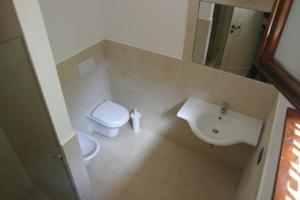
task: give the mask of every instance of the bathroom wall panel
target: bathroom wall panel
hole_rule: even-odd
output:
[[[264,149],[265,147],[264,153],[265,153],[270,150],[267,147],[272,133],[272,126],[274,119],[275,112],[275,108],[275,104],[269,116],[264,125],[262,136],[257,147],[250,157],[249,161],[248,161],[242,176],[241,181],[237,190],[236,200],[252,200],[256,199],[257,194],[260,181],[262,172],[265,162],[265,154],[263,157],[260,164],[258,165],[257,166],[257,161],[259,154],[263,147]]]
[[[197,22],[197,30],[195,36],[195,41],[193,55],[193,62],[196,63],[205,63],[207,51],[207,41],[209,37],[210,32],[212,23],[211,21],[202,19],[198,19]]]
[[[130,108],[138,108],[143,112],[142,125],[168,137],[182,144],[201,151],[218,158],[230,164],[240,168],[244,167],[251,152],[252,148],[246,145],[237,145],[225,148],[217,147],[211,149],[209,145],[204,143],[193,134],[187,124],[176,117],[176,113],[185,100],[190,96],[194,96],[218,105],[225,101],[229,103],[231,109],[244,114],[264,120],[267,119],[277,95],[277,91],[273,86],[235,75],[196,64],[191,64],[175,59],[128,46],[113,42],[107,41],[105,52],[105,59],[109,66],[110,84],[113,101],[114,100]]]
[[[94,200],[94,195],[91,188],[91,184],[85,163],[84,163],[81,155],[81,151],[78,140],[77,136],[76,136],[71,139],[65,144],[62,147],[68,161],[69,168],[72,173],[74,182],[76,183],[77,189],[80,196],[80,200]]]
[[[66,167],[59,159],[55,159],[56,155],[60,154],[59,148],[53,128],[48,115],[46,108],[33,72],[31,68],[31,64],[27,56],[26,51],[21,38],[16,38],[0,45],[0,59],[1,63],[0,74],[0,122],[3,129],[6,134],[23,166],[34,185],[44,192],[56,199],[75,199],[73,187],[69,178]]]
[[[16,37],[22,35],[20,27],[16,16],[15,13],[12,1],[10,0],[0,0],[0,42],[3,42]]]
[[[50,40],[56,63],[58,63],[76,54],[86,48],[104,39],[115,41],[177,58],[182,58],[186,31],[186,21],[188,14],[188,1],[193,6],[197,6],[198,0],[162,0],[149,1],[145,0],[105,0],[75,1],[65,1],[61,2],[48,0],[39,0]],[[251,8],[270,12],[274,0],[204,0],[212,2]],[[192,24],[188,24],[188,31],[195,31]],[[192,32],[191,36],[194,37]]]
[[[14,5],[26,44],[36,76],[48,110],[57,136],[61,145],[67,144],[70,139],[76,135],[72,130],[71,124],[68,115],[57,73],[56,67],[50,47],[48,37],[42,16],[38,0],[25,1],[21,0],[13,0]],[[67,32],[67,36],[57,43],[64,45],[59,49],[71,57],[73,50],[77,52],[81,49],[65,48],[64,41],[68,39],[77,47],[85,48],[91,44],[84,39],[94,39],[94,37],[87,36],[87,38],[80,38],[83,34],[81,33],[86,31],[91,34],[97,35],[99,33],[97,30],[101,29],[99,18],[90,16],[99,15],[98,8],[99,7],[78,0],[76,3],[86,5],[92,9],[88,9],[90,15],[87,15],[86,12],[81,13],[77,13],[80,19],[80,14],[84,14],[83,22],[72,17],[68,18],[64,18],[64,16],[59,15],[54,11],[50,12],[59,18],[54,24],[62,22],[69,21],[68,25],[73,25],[77,28],[79,24],[88,26],[86,27],[81,26],[83,32],[75,31],[73,33],[73,29],[68,26],[67,30],[72,32]],[[74,151],[68,151],[68,150],[63,149],[69,165],[70,162],[69,168],[76,186],[80,197],[87,200],[93,199],[91,191],[89,187],[89,178],[85,167],[81,168],[81,173],[76,172],[83,163],[78,143],[73,143]],[[66,3],[70,6],[75,5],[74,1],[70,2],[50,1],[53,3],[57,2],[56,5],[61,6],[61,3]],[[96,24],[85,22],[86,19],[90,20],[92,19],[96,20]],[[92,25],[95,26],[96,31],[92,31],[88,28]],[[50,174],[52,178],[56,178],[52,173],[45,173],[45,177]],[[74,157],[78,158],[75,166],[72,158]],[[43,166],[47,166],[47,172],[50,170],[48,163]],[[64,192],[67,192],[67,189],[60,186]],[[83,8],[85,6],[79,6],[77,9]],[[94,8],[98,12],[91,12]],[[63,181],[56,182],[61,185]],[[61,29],[53,31],[59,31],[67,29]],[[62,163],[58,163],[62,169]],[[36,174],[41,171],[36,170],[35,173]],[[98,4],[99,0],[93,2]],[[61,178],[66,174],[58,176]],[[63,56],[58,51],[59,56]],[[72,34],[76,32],[79,35]],[[33,97],[27,94],[29,98]],[[49,144],[49,138],[46,144]],[[69,11],[72,11],[72,6]],[[81,43],[77,42],[80,39]],[[36,165],[41,163],[37,162]],[[47,140],[47,138],[42,139]]]
[[[61,145],[65,144],[74,134],[71,127],[66,108],[57,73],[56,67],[51,50],[46,30],[39,5],[38,0],[22,1],[24,0],[12,0],[17,16],[15,15],[19,22],[22,30],[22,36],[26,45],[32,66],[34,70],[46,104],[59,140]]]
[[[1,127],[0,128],[0,184],[0,189],[1,199],[14,200],[20,200],[24,198],[34,187],[24,169],[12,147],[5,134]]]
[[[284,132],[286,113],[288,108],[293,108],[292,104],[281,94],[279,94],[273,107],[272,111],[269,116],[264,126],[263,134],[261,138],[258,146],[251,156],[247,164],[245,169],[239,186],[237,192],[236,200],[254,200],[252,199],[261,200],[272,199],[272,197],[277,171],[278,161],[280,156],[280,152],[282,140]],[[264,148],[264,152],[261,162],[258,166],[257,164],[258,157],[262,148]]]
[[[275,181],[276,179],[278,162],[280,158],[281,147],[285,124],[287,109],[290,108],[295,108],[287,98],[280,93],[278,96],[275,111],[272,127],[271,135],[268,144],[267,151],[265,154],[265,163],[262,172],[257,196],[257,200],[263,200],[272,198]]]
[[[45,119],[45,108],[40,95],[38,88],[24,44],[23,36],[19,21],[15,11],[14,5],[12,0],[0,0],[0,83],[0,117],[1,121],[0,123],[6,135],[0,130],[0,154],[1,159],[0,170],[1,195],[0,199],[31,199],[30,195],[34,195],[45,196],[44,193],[37,189],[36,186],[47,192],[58,194],[57,188],[64,190],[62,193],[66,193],[68,188],[64,184],[64,180],[60,179],[57,182],[57,177],[62,178],[67,176],[66,172],[57,176],[55,169],[59,171],[64,170],[62,163],[54,161],[58,166],[53,165],[53,161],[52,156],[57,152],[58,148],[57,143],[53,143],[54,133],[52,132],[48,135],[49,120],[46,114],[46,121],[42,121]],[[36,31],[40,28],[32,20],[28,20],[31,26],[30,30]],[[24,11],[31,8],[32,4],[28,2],[21,2],[27,5],[21,9]],[[35,14],[37,13],[31,10],[30,15],[26,15],[38,20]],[[43,53],[42,59],[48,64],[42,47],[38,50]],[[34,37],[41,45],[41,39],[40,41],[35,33]],[[26,21],[26,17],[21,19]],[[45,70],[45,65],[41,66]],[[54,185],[58,183],[56,188]],[[29,2],[34,3],[34,1]]]
[[[163,114],[183,102],[185,98],[192,95],[216,104],[221,105],[224,101],[229,103],[230,108],[238,112],[263,120],[267,119],[277,95],[278,91],[272,85],[232,74],[197,64],[190,63],[146,51],[118,43],[106,41],[105,58],[109,66],[110,80],[112,85],[119,85],[141,94],[138,96],[132,96],[131,99],[147,97],[151,99],[152,104],[148,105],[143,103],[144,106],[151,106],[146,110],[155,114]],[[178,99],[174,98],[176,95]]]
[[[105,42],[103,41],[84,50],[68,59],[65,60],[57,65],[58,72],[69,116],[73,127],[86,132],[90,132],[89,124],[86,115],[90,107],[106,99],[111,99],[109,83],[109,78],[107,68],[104,57],[104,52]],[[77,188],[82,199],[92,199],[91,189],[86,167],[82,161],[81,152],[77,137],[75,136],[65,144],[63,146],[74,180],[77,184]],[[78,64],[91,57],[95,58],[96,63],[96,67],[93,71],[82,77],[79,76]]]
[[[68,111],[73,127],[85,131],[89,131],[88,118],[87,120],[86,115],[90,107],[98,103],[107,99],[111,99],[109,83],[109,77],[106,63],[105,62],[103,56],[104,47],[105,43],[103,41],[86,49],[72,57],[58,64],[57,68],[65,99]],[[79,76],[78,64],[91,57],[95,58],[96,66],[94,70],[86,75],[82,77]]]
[[[104,3],[104,15],[105,39],[106,39],[126,44],[176,58],[182,58],[183,54],[187,13],[188,0],[110,0],[106,0]]]
[[[91,0],[87,1],[73,0],[58,1],[48,0],[39,0],[43,16],[46,26],[54,56],[56,63],[59,63],[68,58],[77,54],[90,46],[95,44],[104,39],[104,32],[103,5],[103,0]],[[114,13],[113,9],[111,12]]]

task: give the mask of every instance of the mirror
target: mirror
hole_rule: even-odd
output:
[[[226,5],[200,1],[193,49],[192,62],[208,66],[225,71],[252,78],[262,80],[263,78],[256,68],[255,63],[260,44],[262,40],[269,15],[269,13]]]
[[[300,43],[298,38],[300,33],[299,24],[299,20],[300,2],[291,0],[276,0],[274,4],[267,29],[259,51],[257,62],[259,71],[274,85],[279,89],[282,94],[299,110],[300,108],[300,76],[299,59]]]

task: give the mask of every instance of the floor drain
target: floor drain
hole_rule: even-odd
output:
[[[214,134],[218,134],[219,132],[219,130],[214,128],[212,131]]]

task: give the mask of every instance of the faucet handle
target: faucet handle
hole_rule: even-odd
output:
[[[221,111],[220,111],[222,115],[226,114],[228,109],[228,105],[229,107],[228,103],[224,102],[223,102],[221,107]]]
[[[228,108],[229,106],[230,105],[226,102],[222,102],[222,107],[224,107]]]

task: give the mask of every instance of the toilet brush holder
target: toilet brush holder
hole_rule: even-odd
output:
[[[136,134],[140,133],[140,123],[141,113],[136,110],[138,109],[134,109],[134,110],[131,114],[132,124],[133,132]]]

